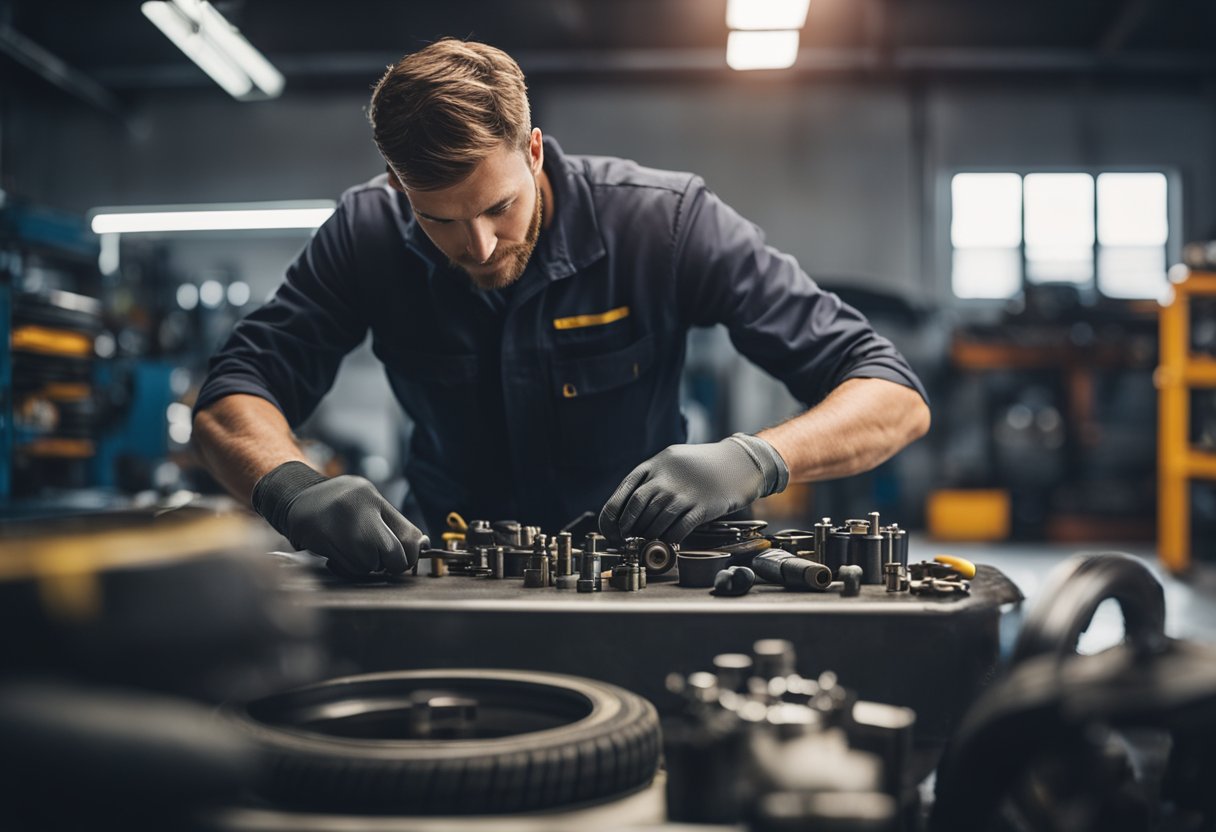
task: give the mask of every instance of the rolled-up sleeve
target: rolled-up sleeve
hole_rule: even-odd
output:
[[[747,358],[784,383],[797,399],[812,407],[844,381],[854,378],[879,378],[909,387],[928,400],[921,382],[892,343],[875,332],[865,316],[832,293],[821,289],[800,267],[794,258],[766,245],[763,232],[715,196],[699,177],[693,177],[683,197],[674,228],[674,264],[678,301],[689,325],[725,324],[736,348]]]
[[[357,299],[357,269],[350,212],[344,201],[320,228],[287,271],[285,280],[268,302],[239,322],[220,350],[213,356],[194,408],[196,412],[231,394],[247,394],[264,398],[280,409],[293,428],[309,416],[333,383],[342,359],[363,340],[368,326]]]

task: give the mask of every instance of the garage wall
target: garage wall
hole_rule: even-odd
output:
[[[771,243],[796,255],[815,278],[896,293],[931,308],[950,304],[944,213],[938,198],[943,180],[960,167],[1164,164],[1177,170],[1183,186],[1185,239],[1216,231],[1216,107],[1203,89],[1119,88],[1072,81],[1047,83],[945,81],[917,86],[894,81],[813,79],[776,85],[748,77],[713,86],[695,82],[563,83],[542,78],[531,85],[536,121],[570,152],[622,155],[644,164],[696,171],[731,204],[767,231]],[[272,103],[239,104],[209,88],[142,95],[123,124],[52,93],[13,102],[5,128],[5,187],[55,206],[80,212],[97,205],[328,198],[381,170],[364,117],[365,92],[291,93]],[[248,280],[257,299],[272,289],[301,240],[247,240],[171,243],[169,263],[183,276],[222,269]],[[694,354],[728,368],[735,394],[728,419],[731,429],[753,430],[793,412],[794,403],[777,384],[737,359],[719,334],[695,342]],[[328,407],[358,402],[329,416],[355,434],[382,435],[392,407],[375,361],[363,351],[350,358]]]

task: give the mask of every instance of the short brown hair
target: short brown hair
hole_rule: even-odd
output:
[[[368,114],[377,148],[406,188],[425,191],[449,186],[463,181],[482,160],[504,142],[526,150],[532,128],[524,76],[517,63],[502,50],[480,43],[445,38],[405,57],[389,68],[374,88]]]

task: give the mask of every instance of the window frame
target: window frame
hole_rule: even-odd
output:
[[[1181,174],[1176,166],[1139,164],[1135,165],[1004,165],[978,165],[956,166],[943,170],[937,183],[938,231],[935,235],[937,260],[945,287],[945,295],[954,306],[962,308],[990,309],[1003,306],[1024,292],[1028,284],[1026,262],[1024,181],[1027,175],[1073,173],[1091,175],[1094,185],[1094,241],[1092,249],[1093,279],[1087,284],[1078,284],[1082,297],[1089,301],[1106,300],[1111,302],[1134,303],[1143,300],[1103,295],[1098,288],[1099,253],[1097,180],[1099,175],[1106,173],[1159,173],[1166,178],[1167,237],[1165,245],[1167,270],[1181,260],[1183,199]],[[953,278],[953,256],[955,249],[951,236],[953,213],[952,182],[957,174],[990,174],[994,173],[1017,174],[1023,183],[1023,197],[1021,201],[1022,231],[1018,248],[1020,263],[1020,290],[1011,297],[995,298],[979,298],[961,297],[955,293]]]

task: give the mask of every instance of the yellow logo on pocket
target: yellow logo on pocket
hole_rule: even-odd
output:
[[[630,313],[630,306],[622,306],[600,313],[580,315],[554,319],[553,324],[556,330],[568,330],[608,324],[628,317]]]

